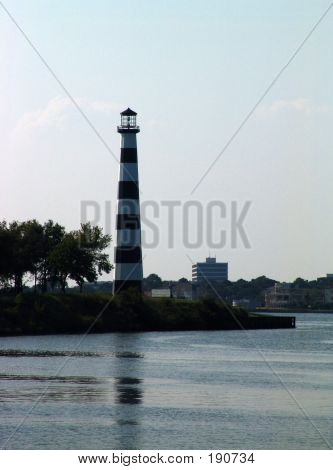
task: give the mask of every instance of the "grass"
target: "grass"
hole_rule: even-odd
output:
[[[77,293],[65,294],[39,294],[27,293],[14,296],[0,296],[0,335],[80,333],[85,332],[94,321],[93,332],[127,332],[150,331],[206,330],[239,329],[241,324],[244,328],[267,328],[288,327],[288,318],[274,317],[263,315],[250,315],[240,307],[227,307],[220,302],[210,299],[192,301],[165,298],[157,299],[142,296],[135,291],[126,291],[114,297],[110,294],[81,294]],[[102,310],[103,314],[97,319]]]

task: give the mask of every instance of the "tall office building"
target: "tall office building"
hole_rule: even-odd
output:
[[[216,257],[208,257],[205,262],[197,263],[192,266],[192,283],[198,283],[204,281],[223,281],[228,280],[228,263],[224,263],[216,262]]]

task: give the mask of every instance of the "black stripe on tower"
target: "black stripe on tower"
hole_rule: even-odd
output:
[[[139,199],[139,192],[138,183],[133,181],[119,181],[118,190],[118,199]]]
[[[118,263],[141,263],[142,261],[142,256],[141,249],[140,245],[135,247],[116,247],[115,250],[115,262]]]
[[[136,280],[126,280],[128,281],[115,280],[114,283],[114,292],[117,293],[121,290],[125,290],[131,288],[132,288],[136,289],[140,291],[142,290],[142,281]]]
[[[133,230],[141,228],[140,227],[140,215],[136,214],[128,214],[124,213],[126,214],[118,214],[117,217],[116,229],[118,230],[125,229]]]
[[[137,148],[121,148],[120,164],[121,163],[137,163]]]

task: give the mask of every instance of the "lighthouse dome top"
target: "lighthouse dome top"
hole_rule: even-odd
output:
[[[129,108],[126,109],[126,110],[120,113],[123,116],[136,116],[137,114],[136,112]]]
[[[140,130],[139,126],[137,126],[136,122],[136,118],[137,114],[136,112],[129,108],[126,109],[126,110],[120,113],[121,115],[121,124],[118,128],[118,132],[121,133],[138,133]]]

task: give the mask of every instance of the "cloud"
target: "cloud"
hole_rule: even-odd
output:
[[[46,107],[38,110],[26,113],[19,119],[13,131],[14,136],[30,134],[29,133],[34,130],[50,127],[54,127],[59,129],[63,128],[66,117],[66,112],[70,104],[68,98],[59,96],[50,100],[46,106]]]
[[[314,114],[321,113],[326,113],[330,112],[330,107],[323,105],[318,106],[313,103],[308,99],[304,98],[298,98],[291,100],[277,100],[267,106],[260,106],[257,111],[257,116],[261,118],[265,118],[276,115],[283,112],[295,112],[306,116],[310,116]]]
[[[56,96],[49,101],[44,108],[26,113],[18,120],[12,132],[12,137],[16,142],[19,138],[25,140],[31,138],[36,132],[48,129],[55,129],[62,131],[66,127],[66,123],[74,109],[74,106],[71,100],[65,96]],[[108,113],[120,110],[121,106],[115,103],[108,101],[92,101],[85,98],[74,98],[76,102],[84,112]]]
[[[310,101],[304,98],[297,98],[299,99],[289,100],[279,100],[274,102],[270,105],[269,110],[274,113],[284,110],[293,110],[308,114],[313,110],[313,108],[310,103]]]
[[[104,101],[92,101],[91,103],[87,102],[87,106],[91,108],[93,111],[97,111],[107,113],[113,111],[118,111],[123,107],[118,104],[112,103],[114,102]]]

